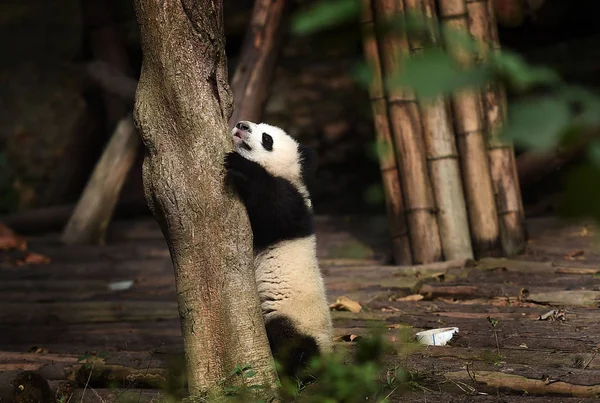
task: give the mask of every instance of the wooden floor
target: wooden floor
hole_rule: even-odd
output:
[[[369,219],[337,219],[318,217],[319,252],[331,302],[343,295],[362,304],[362,312],[333,311],[339,345],[355,335],[366,335],[372,323],[385,323],[388,339],[399,341],[423,329],[454,326],[460,331],[445,347],[420,347],[410,343],[411,353],[390,358],[389,367],[406,367],[416,378],[407,394],[394,393],[391,401],[440,402],[585,402],[600,394],[600,331],[600,252],[593,244],[598,240],[593,230],[583,224],[567,225],[551,219],[529,221],[530,238],[527,253],[518,260],[487,260],[438,266],[402,268],[386,265],[389,258],[384,221]],[[28,239],[28,250],[49,257],[52,262],[34,265],[14,264],[23,254],[3,252],[0,267],[0,402],[10,401],[11,382],[21,370],[35,371],[49,381],[52,395],[57,388],[75,390],[75,399],[93,402],[114,401],[124,393],[135,393],[138,401],[156,401],[172,361],[183,351],[171,264],[162,236],[152,220],[113,223],[106,247],[68,247],[60,245],[56,235]],[[494,329],[487,317],[497,321]]]

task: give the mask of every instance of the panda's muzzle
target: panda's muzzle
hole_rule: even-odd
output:
[[[237,123],[235,127],[232,131],[233,140],[235,145],[243,148],[249,151],[252,149],[246,142],[245,140],[247,140],[251,132],[251,128],[249,122],[242,121]]]
[[[251,129],[250,122],[245,121],[241,121],[237,123],[235,127],[240,130],[246,132],[251,133]]]

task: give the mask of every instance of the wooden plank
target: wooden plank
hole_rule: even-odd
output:
[[[102,323],[106,322],[163,320],[179,318],[179,315],[176,302],[154,301],[84,301],[78,302],[75,309],[72,303],[64,302],[32,304],[22,303],[5,303],[0,306],[0,323],[7,324],[50,323]]]

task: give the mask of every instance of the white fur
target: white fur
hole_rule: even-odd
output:
[[[325,286],[318,264],[315,234],[305,238],[283,241],[268,248],[256,256],[254,262],[256,279],[263,312],[269,312],[265,317],[265,322],[282,314],[290,319],[300,332],[315,338],[321,352],[326,353],[331,351],[332,337],[332,322],[327,302]],[[303,180],[297,142],[282,129],[263,123],[244,122],[250,125],[250,133],[233,128],[232,134],[236,151],[246,159],[256,162],[267,170],[271,175],[284,178],[294,185],[303,197],[308,208],[312,208],[310,197]],[[268,133],[273,139],[273,150],[269,151],[262,146],[262,133]],[[244,149],[243,142],[252,148],[250,150]]]
[[[270,312],[265,317],[265,322],[280,315],[288,317],[301,332],[314,338],[323,353],[331,352],[332,330],[331,318],[327,303],[325,287],[316,256],[316,240],[315,235],[304,238],[281,242],[266,250],[255,257],[255,275],[263,312]]]
[[[309,208],[313,208],[305,185],[302,179],[300,161],[298,157],[298,144],[296,140],[290,136],[281,128],[263,123],[258,124],[251,122],[244,122],[250,125],[251,132],[243,132],[234,127],[232,131],[232,134],[236,151],[246,159],[256,162],[264,168],[272,175],[284,178],[292,183],[303,196]],[[262,133],[268,133],[273,139],[273,150],[269,151],[264,149],[262,145]],[[248,150],[242,147],[243,142],[252,148],[252,150]]]

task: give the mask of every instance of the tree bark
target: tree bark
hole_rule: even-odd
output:
[[[135,0],[136,12],[141,32],[142,49],[144,57],[136,98],[135,117],[146,148],[143,171],[146,198],[165,236],[173,261],[185,349],[190,393],[198,396],[219,389],[219,381],[230,373],[236,365],[250,364],[258,374],[247,381],[272,387],[276,378],[261,313],[252,266],[253,256],[250,225],[243,204],[225,187],[223,161],[225,153],[232,148],[226,125],[232,109],[232,97],[228,83],[223,26],[222,5],[221,0]]]
[[[285,36],[284,31],[287,24],[291,4],[290,0],[255,0],[252,17],[245,36],[240,58],[233,77],[231,85],[234,96],[234,111],[229,121],[229,126],[233,127],[239,120],[260,121],[268,95],[269,84],[272,78]]]

